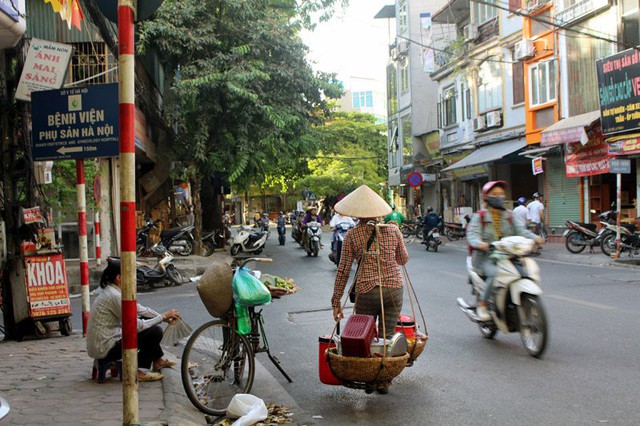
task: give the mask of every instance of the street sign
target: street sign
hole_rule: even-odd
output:
[[[73,49],[71,45],[64,44],[33,38],[31,41],[27,56],[15,95],[16,99],[27,101],[32,101],[32,94],[38,91],[57,89],[61,88],[64,80],[64,78]]]
[[[415,188],[415,187],[419,187],[423,182],[423,177],[421,173],[417,172],[413,172],[408,175],[407,180],[409,184],[410,185]]]
[[[57,90],[32,92],[32,124],[33,160],[51,160],[114,157],[119,155],[119,130],[118,83],[107,84]]]
[[[631,171],[630,159],[611,159],[609,164],[610,166],[610,173],[617,174],[629,174]]]

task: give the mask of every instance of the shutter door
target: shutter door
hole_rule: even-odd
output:
[[[548,194],[544,194],[547,201],[546,206],[550,227],[565,227],[565,220],[580,220],[581,215],[580,208],[581,203],[580,184],[580,178],[567,178],[565,172],[565,167],[563,155],[553,155],[548,158],[548,174],[547,178],[548,188]]]

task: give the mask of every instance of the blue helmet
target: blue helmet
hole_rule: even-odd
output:
[[[526,202],[526,198],[524,197],[520,197],[518,200],[518,204],[520,205],[524,205]]]

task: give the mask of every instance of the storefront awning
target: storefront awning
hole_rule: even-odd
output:
[[[547,146],[549,147],[535,148],[531,149],[518,153],[519,156],[523,156],[531,159],[543,156],[548,154],[558,149],[558,146]]]
[[[527,145],[525,139],[517,139],[512,141],[502,142],[478,148],[473,152],[461,160],[446,168],[442,171],[448,171],[466,167],[484,164],[498,160],[523,148]]]
[[[579,142],[586,144],[588,140],[586,130],[596,124],[600,119],[600,111],[599,110],[566,118],[550,126],[541,132],[542,139],[540,145],[541,147],[557,145],[566,143]]]

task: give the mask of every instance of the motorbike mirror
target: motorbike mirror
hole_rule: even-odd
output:
[[[593,209],[592,210],[591,208],[590,213],[593,214],[597,213],[597,211]]]

